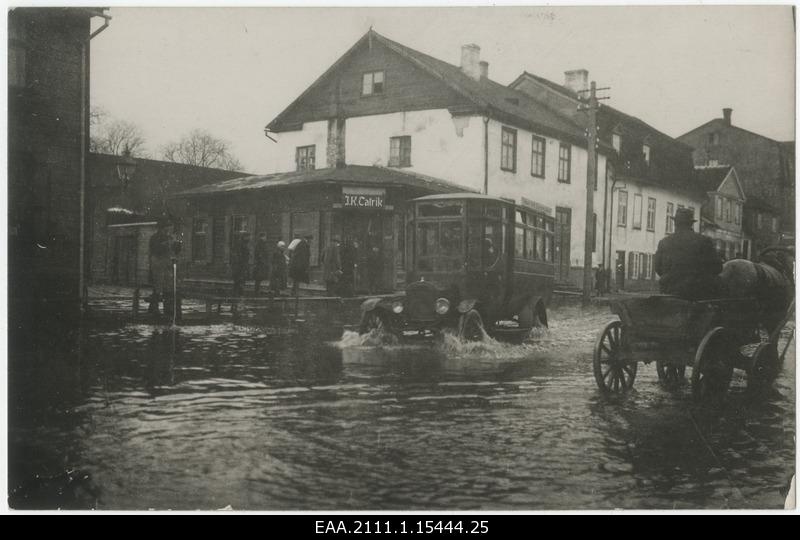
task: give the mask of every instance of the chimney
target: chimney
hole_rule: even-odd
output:
[[[475,44],[462,45],[461,54],[461,69],[465,74],[474,79],[479,80],[481,75],[479,62],[480,52],[480,47]]]
[[[488,77],[488,71],[489,65],[487,61],[481,61],[479,62],[480,72],[480,78],[483,79],[487,79]]]
[[[565,71],[565,81],[564,86],[576,93],[580,93],[580,92],[588,89],[588,71],[585,69],[577,69],[575,70]]]
[[[731,125],[732,108],[723,108],[723,117],[726,125],[729,126]]]

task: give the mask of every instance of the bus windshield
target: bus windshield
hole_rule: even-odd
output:
[[[464,237],[463,224],[461,220],[440,220],[435,221],[424,221],[419,223],[417,229],[417,251],[418,269],[423,271],[446,272],[462,269],[464,258],[463,245]]]

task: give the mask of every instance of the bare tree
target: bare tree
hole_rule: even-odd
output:
[[[109,119],[107,114],[102,108],[93,108],[90,114],[90,121],[92,132],[90,139],[90,152],[121,155],[127,150],[133,157],[146,157],[145,140],[143,132],[139,126],[131,122],[117,119]]]
[[[216,138],[206,131],[201,129],[195,129],[178,141],[167,144],[162,149],[163,159],[173,162],[236,171],[242,170],[242,164],[231,152],[229,145],[226,141]]]

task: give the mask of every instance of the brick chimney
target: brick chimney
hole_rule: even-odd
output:
[[[723,108],[723,117],[726,125],[729,126],[731,125],[732,109],[733,108]]]
[[[564,71],[565,79],[564,86],[577,93],[589,89],[588,78],[588,71],[585,69],[577,69],[575,70]]]
[[[487,61],[480,61],[479,64],[480,72],[480,76],[483,80],[488,78],[488,73],[489,65]]]
[[[480,65],[480,47],[475,44],[467,44],[462,46],[461,51],[461,70],[467,75],[475,80],[479,80],[481,76]]]

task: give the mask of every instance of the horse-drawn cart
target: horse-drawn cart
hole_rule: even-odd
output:
[[[783,320],[764,341],[761,336],[763,313],[757,301],[751,298],[721,299],[701,301],[690,301],[671,296],[662,295],[613,302],[610,309],[621,319],[609,323],[600,334],[595,345],[593,363],[594,375],[599,388],[605,393],[617,393],[626,391],[632,387],[636,376],[638,362],[650,363],[655,360],[659,381],[668,386],[683,380],[687,364],[692,367],[692,395],[698,400],[727,392],[734,368],[746,371],[748,375],[748,386],[760,385],[774,373],[788,346],[778,355],[777,342],[781,331],[792,315],[794,303]]]

